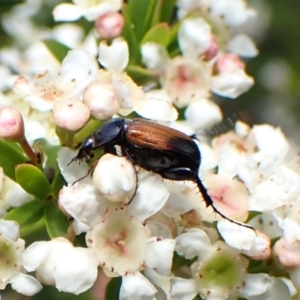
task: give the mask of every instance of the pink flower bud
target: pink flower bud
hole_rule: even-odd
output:
[[[204,54],[204,59],[207,61],[215,57],[218,53],[218,44],[217,40],[215,36],[211,36],[211,41],[209,47]]]
[[[101,38],[106,39],[111,39],[120,35],[122,32],[124,24],[124,19],[122,15],[120,13],[116,12],[110,12],[97,18],[95,22],[95,28]]]
[[[229,72],[233,72],[237,70],[244,70],[245,68],[245,63],[241,60],[239,56],[233,53],[225,53],[227,54],[223,54],[218,60],[215,65],[215,69],[217,72],[218,73]]]
[[[86,124],[89,119],[90,115],[90,111],[88,107],[78,98],[73,98],[63,101],[55,102],[52,113],[54,124],[60,128],[71,131],[76,131],[82,128]]]
[[[256,236],[250,249],[248,250],[244,250],[243,253],[255,260],[264,260],[269,258],[271,254],[271,241],[269,237],[265,234],[257,230],[256,231]]]
[[[2,106],[4,107],[0,107],[0,137],[11,141],[20,142],[24,140],[25,139],[24,130],[24,123],[23,118],[20,112],[16,109],[12,107],[6,106]]]
[[[88,85],[84,91],[83,96],[83,102],[89,107],[91,115],[96,119],[100,119],[101,120],[109,118],[118,112],[120,108],[117,96],[111,84],[105,83],[98,80],[95,80]]]
[[[289,243],[286,239],[285,237],[281,237],[276,243],[274,246],[273,254],[278,260],[281,266],[288,267],[296,267],[300,266],[300,258],[299,254],[300,248],[300,241],[294,241],[293,243]]]

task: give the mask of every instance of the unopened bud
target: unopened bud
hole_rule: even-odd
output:
[[[56,102],[53,108],[52,114],[55,125],[63,129],[71,131],[76,131],[82,128],[86,124],[89,119],[90,115],[90,111],[88,107],[78,98],[73,98],[63,101]]]
[[[109,118],[118,112],[120,108],[117,96],[111,84],[100,82],[102,81],[95,80],[88,85],[85,90],[83,94],[83,102],[89,107],[91,115],[96,119],[100,119],[101,120]]]
[[[215,69],[217,72],[218,73],[229,72],[233,72],[237,70],[244,70],[245,68],[245,63],[241,60],[239,56],[233,53],[226,53],[219,58],[215,65]]]
[[[25,139],[24,130],[24,123],[23,118],[20,112],[16,109],[12,107],[7,106],[3,106],[1,107],[0,108],[0,136],[1,138],[16,142],[20,142],[24,140]]]
[[[111,39],[120,35],[122,32],[124,25],[124,18],[120,13],[116,12],[110,12],[108,13],[103,15],[97,18],[95,22],[95,28],[101,38],[106,39]]]
[[[273,254],[277,259],[281,266],[288,267],[299,267],[300,265],[300,258],[299,254],[300,248],[300,241],[294,241],[293,243],[289,243],[286,239],[285,237],[281,237],[274,245]]]
[[[134,168],[131,162],[129,162],[127,158],[123,157],[119,157],[111,154],[107,154],[102,156],[97,165],[94,171],[93,176],[93,182],[96,189],[106,198],[111,201],[115,202],[119,202],[123,201],[127,203],[133,196],[135,192],[136,188],[137,181]]]
[[[215,57],[218,53],[218,44],[217,39],[216,37],[212,35],[211,37],[211,41],[209,47],[204,54],[204,59],[207,61]]]

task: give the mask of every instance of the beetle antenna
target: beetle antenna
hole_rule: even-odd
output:
[[[245,121],[245,119],[248,119],[244,112],[237,112],[235,113],[234,113],[229,117],[221,122],[217,124],[211,128],[206,130],[201,134],[196,134],[196,136],[199,135],[204,135],[209,138],[213,138],[221,134],[223,134],[233,129],[237,121]]]
[[[72,160],[66,165],[68,166],[72,163],[78,159],[77,155],[76,157],[72,158]]]
[[[207,207],[211,206],[213,208],[214,212],[221,216],[222,218],[227,220],[231,222],[232,223],[245,227],[246,227],[255,231],[255,230],[252,226],[236,221],[229,218],[222,213],[216,208],[212,199],[209,195],[206,188],[205,187],[200,179],[199,180],[198,176],[195,177],[196,183],[199,189],[206,204],[206,208]]]

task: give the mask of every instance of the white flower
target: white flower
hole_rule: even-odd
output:
[[[0,219],[0,247],[1,251],[0,282],[0,288],[1,290],[5,289],[6,285],[10,283],[13,289],[20,293],[24,295],[31,296],[35,294],[40,291],[42,287],[40,283],[33,277],[27,275],[22,272],[23,261],[22,260],[22,254],[25,249],[25,241],[19,238],[19,226],[14,222]]]
[[[237,224],[235,224],[227,220],[222,220],[218,221],[218,230],[228,245],[237,249],[242,250],[250,250],[253,244],[256,237],[256,235],[255,231],[250,228],[245,227]]]
[[[77,295],[89,289],[95,282],[97,278],[97,261],[95,258],[91,249],[75,247],[65,238],[57,238],[47,242],[36,242],[30,245],[23,254],[24,267],[29,271],[36,271],[37,275],[44,284],[53,285],[60,291],[69,292]]]
[[[129,114],[134,110],[137,103],[145,98],[145,95],[141,88],[136,85],[133,81],[127,74],[123,72],[127,65],[129,60],[129,52],[127,43],[124,39],[120,37],[113,40],[112,44],[108,46],[105,41],[102,41],[99,46],[99,56],[98,60],[107,70],[106,75],[102,72],[98,73],[99,80],[107,83],[111,84],[117,97],[119,104],[120,108],[118,113],[125,116]]]
[[[135,110],[138,114],[144,118],[149,119],[155,121],[167,122],[174,121],[178,118],[178,113],[174,106],[169,102],[162,99],[156,98],[151,98],[148,96],[145,100],[138,102],[135,108]]]
[[[120,107],[117,96],[111,84],[104,82],[99,81],[101,80],[94,80],[87,86],[83,93],[83,102],[89,107],[91,115],[96,119],[104,120],[111,117],[119,111]]]
[[[157,291],[153,285],[143,276],[138,272],[134,272],[136,273],[125,275],[127,276],[123,276],[122,281],[119,298],[121,300],[127,300],[132,299],[141,300],[145,299],[149,300],[153,300],[155,299],[155,295]]]
[[[240,69],[230,72],[222,72],[212,77],[212,84],[211,91],[221,96],[231,98],[235,98],[244,93],[250,89],[254,83],[253,78],[247,75],[244,70]]]
[[[206,128],[209,128],[218,123],[222,120],[222,113],[218,105],[217,105],[213,102],[211,100],[205,99],[199,99],[188,104],[187,108],[185,111],[185,117],[186,119],[196,131],[198,130],[202,130]]]
[[[253,17],[257,14],[256,13],[253,9],[247,7],[247,4],[245,0],[221,0],[223,1],[215,0],[211,0],[210,7],[211,13],[212,15],[216,15],[220,17],[222,16],[223,17],[225,22],[230,26],[239,26],[246,22],[248,19]]]
[[[281,278],[272,277],[266,274],[261,273],[259,274],[247,274],[244,280],[244,286],[242,287],[240,292],[242,297],[249,299],[272,299],[276,300],[287,299],[291,299],[292,293],[290,293],[288,285],[289,283],[292,285],[291,281],[286,279],[284,280]],[[284,281],[287,280],[287,282]]]
[[[168,54],[166,50],[162,45],[152,42],[148,42],[144,44],[143,44],[141,48],[142,60],[143,64],[149,69],[154,70],[163,70],[168,62],[169,59]]]
[[[92,249],[97,259],[99,265],[111,272],[115,272],[121,275],[134,272],[140,269],[143,265],[146,252],[146,240],[149,236],[149,230],[139,222],[122,211],[116,211],[114,212],[108,212],[97,225],[87,232],[86,239],[88,247]]]
[[[30,103],[31,107],[43,112],[51,110],[55,102],[58,101],[66,100],[73,97],[80,96],[86,85],[91,81],[90,74],[95,71],[95,63],[90,55],[84,51],[79,50],[69,51],[67,56],[63,60],[61,69],[59,75],[55,75],[45,72],[36,76],[33,82],[22,76],[18,78],[15,84],[15,89]]]
[[[128,63],[129,59],[129,51],[127,43],[124,39],[120,37],[113,40],[112,44],[109,47],[106,42],[107,41],[102,41],[99,46],[99,61],[104,67],[110,71],[120,72],[124,71],[124,70]]]
[[[16,207],[21,206],[21,205],[34,199],[34,197],[26,192],[20,185],[6,176],[4,176],[3,181],[3,187],[0,192],[0,198],[4,209],[8,209],[10,207]]]
[[[55,21],[74,21],[78,19],[83,16],[89,21],[93,21],[98,17],[107,13],[117,11],[121,9],[122,4],[122,0],[105,0],[97,1],[73,0],[73,4],[66,3],[62,3],[56,6],[53,11],[53,14]]]
[[[245,57],[253,57],[257,56],[258,52],[258,50],[255,45],[253,40],[248,36],[244,34],[238,34],[229,41],[227,47],[229,51]]]
[[[179,29],[178,36],[178,41],[180,49],[183,55],[191,59],[196,59],[205,52],[209,48],[211,41],[211,28],[209,24],[202,18],[188,18],[183,21]]]
[[[166,74],[161,78],[161,82],[163,87],[171,97],[172,101],[177,107],[181,108],[187,106],[191,102],[198,99],[206,98],[209,96],[210,82],[210,71],[211,67],[201,62],[195,60],[189,59],[179,56],[178,56],[171,60],[170,60],[166,70]]]

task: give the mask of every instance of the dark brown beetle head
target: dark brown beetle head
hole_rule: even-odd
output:
[[[73,162],[79,160],[83,160],[84,158],[87,163],[91,160],[92,156],[93,158],[93,154],[92,152],[94,144],[94,140],[92,135],[90,135],[84,142],[81,146],[77,155],[72,159],[68,165],[69,165]]]

